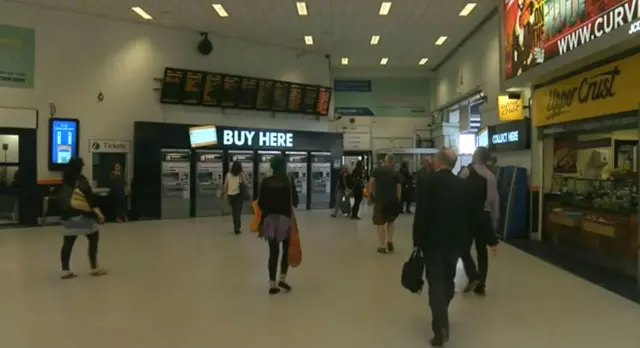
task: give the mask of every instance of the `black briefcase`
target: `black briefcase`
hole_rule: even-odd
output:
[[[405,262],[402,269],[401,282],[403,287],[413,293],[421,293],[424,285],[424,272],[425,266],[423,256],[421,251],[415,250],[411,255],[408,261]]]

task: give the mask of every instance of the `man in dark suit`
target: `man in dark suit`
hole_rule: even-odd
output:
[[[466,182],[451,172],[456,163],[457,157],[454,151],[448,147],[440,151],[433,159],[433,172],[419,176],[417,187],[417,196],[413,229],[414,248],[421,250],[423,254],[426,267],[426,274],[429,290],[429,304],[432,314],[432,328],[434,335],[430,345],[438,347],[443,345],[449,339],[449,330],[448,307],[454,295],[454,283],[457,261],[466,243],[469,233]]]

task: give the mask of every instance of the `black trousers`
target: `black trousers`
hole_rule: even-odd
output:
[[[74,235],[69,236],[63,236],[63,244],[61,250],[61,263],[63,271],[70,271],[70,261],[72,253],[73,247],[76,241],[78,236]],[[90,263],[92,269],[98,269],[97,257],[99,241],[99,232],[98,231],[86,235],[89,244],[88,247],[88,255]]]
[[[275,240],[268,240],[269,250],[268,269],[270,281],[275,281],[278,269],[278,262],[280,258],[280,274],[287,274],[288,268],[289,266],[288,261],[289,237],[283,241],[281,243]],[[280,249],[280,244],[282,244],[282,254],[280,254]]]
[[[359,211],[361,203],[363,199],[363,193],[361,189],[357,189],[353,191],[354,203],[352,207],[351,216],[353,218],[357,218],[359,214]]]
[[[426,250],[424,252],[426,275],[428,286],[429,304],[432,315],[432,328],[434,335],[442,335],[443,330],[449,330],[449,320],[448,311],[449,305],[453,298],[455,293],[455,286],[454,282],[458,257],[459,253],[449,250]]]
[[[235,195],[229,195],[228,198],[232,211],[233,225],[235,233],[241,231],[241,216],[243,204],[242,194],[237,194]]]
[[[488,271],[488,250],[486,242],[481,238],[472,238],[472,242],[475,246],[477,257],[477,267],[471,252],[472,245],[470,243],[461,257],[464,267],[466,275],[470,281],[477,281],[479,284],[477,288],[484,289],[486,282]]]

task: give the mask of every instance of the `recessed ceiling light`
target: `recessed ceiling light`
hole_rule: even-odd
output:
[[[425,65],[427,63],[428,59],[429,58],[424,58],[420,59],[420,60],[418,64],[421,65]]]
[[[380,65],[386,65],[388,62],[388,58],[384,57],[385,58],[381,58],[380,63]]]
[[[342,57],[341,60],[341,64],[344,65],[348,65],[349,63],[349,58],[347,57]]]
[[[220,17],[228,17],[229,15],[222,5],[220,4],[214,4],[212,5],[214,9]]]
[[[151,20],[154,18],[150,15],[140,7],[132,7],[131,10],[133,11],[145,20]]]
[[[439,46],[444,44],[447,39],[447,36],[442,36],[440,37],[439,37],[435,44]]]
[[[459,16],[468,16],[473,10],[477,5],[476,3],[468,3],[462,10],[459,14]]]
[[[378,35],[372,35],[370,42],[371,45],[377,45],[380,39],[380,36]]]
[[[297,10],[299,16],[307,16],[308,14],[306,3],[307,2],[296,2],[296,6]]]
[[[389,12],[392,4],[391,2],[382,2],[380,7],[379,14],[379,15],[384,16],[388,15]]]
[[[304,40],[306,45],[313,45],[313,37],[309,35],[305,36],[304,35]]]

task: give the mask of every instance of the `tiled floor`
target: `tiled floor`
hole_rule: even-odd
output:
[[[145,348],[269,347],[290,348],[427,347],[429,336],[429,315],[426,296],[412,295],[399,286],[399,271],[409,252],[411,218],[404,216],[399,219],[396,255],[380,255],[375,252],[376,240],[370,221],[333,220],[324,212],[300,213],[304,258],[303,265],[289,274],[294,292],[271,297],[267,295],[266,266],[266,245],[251,234],[232,236],[229,218],[143,222],[105,226],[102,231],[101,258],[112,274],[95,280],[87,276],[86,241],[77,242],[73,264],[82,277],[66,281],[58,280],[59,229],[54,227],[0,231],[0,347],[23,348],[114,348],[118,347]],[[457,296],[452,305],[452,339],[448,347],[499,348],[599,348],[603,347],[636,348],[640,346],[640,306],[508,246],[503,246],[498,257],[493,259],[488,298]]]

